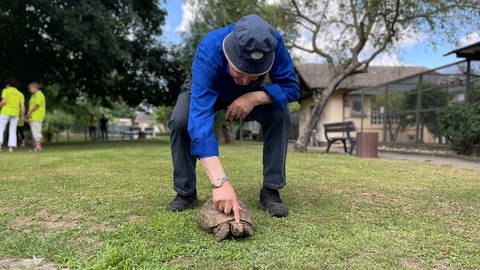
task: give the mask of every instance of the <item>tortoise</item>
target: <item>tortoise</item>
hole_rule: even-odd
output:
[[[213,234],[215,239],[218,241],[222,241],[230,237],[239,238],[246,238],[254,235],[252,227],[252,220],[250,211],[248,211],[244,203],[239,200],[240,207],[242,208],[240,220],[237,224],[234,220],[233,212],[231,215],[227,215],[217,209],[214,204],[212,199],[209,199],[203,206],[196,218],[197,223],[205,230]]]

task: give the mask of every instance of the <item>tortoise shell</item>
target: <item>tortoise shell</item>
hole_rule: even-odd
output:
[[[214,229],[221,224],[229,222],[234,221],[233,211],[230,215],[223,214],[225,213],[219,211],[215,206],[212,199],[209,199],[203,206],[197,216],[196,220],[199,225],[204,229],[212,233]],[[242,223],[248,223],[251,227],[252,223],[252,219],[250,211],[248,211],[245,204],[240,200],[238,200],[240,205],[242,209],[240,218]]]

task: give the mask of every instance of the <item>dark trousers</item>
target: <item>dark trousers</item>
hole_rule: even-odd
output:
[[[263,155],[263,186],[274,189],[279,189],[285,186],[286,182],[285,168],[288,142],[288,137],[290,122],[288,109],[282,110],[274,110],[271,105],[256,106],[248,116],[246,120],[253,120],[258,121],[261,125],[264,136]],[[187,129],[188,125],[188,118],[191,92],[189,87],[183,87],[182,91],[179,95],[169,123],[170,133],[170,143],[174,170],[173,174],[174,182],[174,189],[178,194],[186,196],[193,194],[196,188],[196,158],[190,154],[190,137]],[[216,109],[221,109],[222,101],[217,101]]]
[[[96,127],[89,127],[89,132],[90,140],[95,141],[96,139]]]
[[[21,142],[23,142],[24,139],[25,141],[24,128],[23,126],[22,126],[17,126],[17,140]]]
[[[101,135],[102,140],[107,140],[107,141],[109,140],[108,135],[108,129],[105,127],[100,127]]]

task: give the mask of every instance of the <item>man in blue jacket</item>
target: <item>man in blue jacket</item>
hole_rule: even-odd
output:
[[[294,71],[293,63],[280,35],[265,21],[257,15],[248,15],[243,17],[237,23],[213,31],[207,34],[198,46],[192,66],[192,78],[185,82],[174,109],[169,124],[171,131],[170,139],[174,170],[174,189],[177,194],[173,200],[168,203],[167,210],[174,211],[181,211],[195,205],[197,200],[195,167],[197,158],[204,168],[212,184],[213,201],[218,209],[227,214],[233,213],[236,221],[239,221],[241,209],[239,205],[232,185],[229,181],[219,159],[217,142],[214,133],[214,112],[225,108],[227,120],[237,119],[256,120],[261,124],[264,136],[263,160],[264,170],[263,186],[260,191],[260,205],[272,217],[286,217],[289,209],[282,201],[278,190],[284,187],[286,183],[285,167],[289,132],[289,118],[288,103],[297,100],[299,95],[299,87]],[[268,73],[271,82],[264,86],[263,82]]]

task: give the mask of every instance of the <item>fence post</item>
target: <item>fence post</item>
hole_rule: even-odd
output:
[[[471,65],[471,61],[469,58],[467,61],[467,66],[466,83],[466,92],[465,99],[466,103],[469,103],[470,91],[470,79]]]
[[[422,92],[423,78],[423,74],[419,76],[419,81],[417,85],[417,101],[415,113],[416,117],[415,116],[415,121],[416,133],[415,142],[416,144],[420,143],[420,119],[421,115],[420,113],[422,102]]]
[[[385,89],[384,103],[383,118],[383,140],[384,146],[387,142],[387,116],[388,110],[387,106],[388,100],[388,86],[386,86]]]

